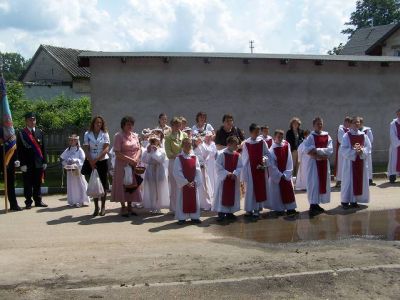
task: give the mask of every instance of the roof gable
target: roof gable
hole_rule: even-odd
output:
[[[340,54],[343,55],[367,55],[372,54],[373,50],[378,46],[379,46],[386,40],[395,32],[400,28],[400,24],[390,24],[378,26],[361,28],[356,31],[344,47]]]

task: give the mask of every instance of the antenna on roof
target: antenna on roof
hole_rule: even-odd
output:
[[[254,47],[255,49],[254,44],[254,40],[250,40],[249,42],[250,46],[249,47],[251,51],[252,54],[253,52]]]

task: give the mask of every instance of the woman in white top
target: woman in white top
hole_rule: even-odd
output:
[[[204,133],[208,132],[212,132],[214,138],[215,135],[215,133],[214,129],[211,124],[207,123],[207,114],[204,112],[198,112],[196,116],[196,123],[192,128],[193,135],[201,134]]]
[[[96,116],[92,119],[89,131],[85,132],[84,139],[83,148],[85,152],[86,157],[89,163],[92,170],[96,168],[105,192],[104,196],[101,197],[101,209],[99,213],[99,206],[98,204],[99,198],[94,198],[95,209],[93,215],[94,216],[100,215],[103,216],[105,215],[105,205],[107,190],[109,189],[108,178],[108,155],[110,143],[110,139],[107,130],[104,119],[100,116]]]

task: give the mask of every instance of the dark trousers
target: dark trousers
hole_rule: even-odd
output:
[[[8,166],[7,169],[7,192],[8,200],[10,204],[10,208],[14,208],[18,206],[18,205],[15,192],[15,170],[14,163],[15,162],[11,161]]]
[[[43,169],[41,168],[29,168],[28,167],[27,172],[23,172],[24,195],[25,199],[25,204],[27,205],[31,205],[33,201],[32,200],[32,196],[35,203],[36,204],[40,204],[42,199],[41,198],[41,189],[42,177]]]

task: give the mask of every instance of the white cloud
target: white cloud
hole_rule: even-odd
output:
[[[121,0],[117,1],[93,0],[38,0],[34,1],[22,0],[17,1],[7,0],[0,0],[0,31],[2,50],[19,52],[30,57],[41,43],[84,49],[111,51],[188,51],[249,52],[249,40],[255,40],[255,51],[277,53],[323,53],[347,39],[340,32],[355,6],[355,1],[341,0],[236,0],[232,1],[216,0]]]

